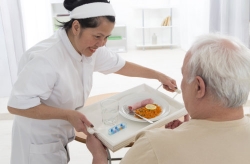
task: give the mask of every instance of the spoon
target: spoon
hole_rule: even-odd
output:
[[[134,116],[135,115],[150,123],[152,124],[154,122],[138,114],[133,111],[128,109],[128,106],[124,105],[124,109],[125,109],[127,113]]]

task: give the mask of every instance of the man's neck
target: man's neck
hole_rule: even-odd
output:
[[[212,121],[218,121],[216,122],[225,121],[231,121],[241,119],[244,117],[244,112],[243,107],[238,107],[236,108],[216,108],[204,109],[208,111],[202,115],[196,117],[196,119],[202,119]],[[204,110],[203,108],[202,110]]]

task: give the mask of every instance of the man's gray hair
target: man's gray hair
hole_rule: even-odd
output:
[[[189,83],[193,81],[196,76],[200,76],[204,80],[206,85],[206,89],[211,93],[215,101],[220,101],[223,106],[231,108],[241,106],[247,101],[250,89],[250,52],[248,48],[234,38],[227,36],[218,35],[214,34],[208,34],[200,37],[196,40],[190,49],[191,57],[188,63],[187,68],[189,73],[188,78]]]

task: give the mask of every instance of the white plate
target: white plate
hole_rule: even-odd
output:
[[[146,99],[151,98],[155,104],[159,105],[162,109],[162,111],[160,115],[154,118],[150,119],[152,121],[156,121],[167,115],[170,112],[169,105],[164,99],[156,95],[148,93],[149,92],[140,92],[142,93],[138,93],[126,96],[122,98],[119,102],[119,111],[122,116],[133,121],[141,122],[145,122],[147,121],[134,117],[136,116],[130,115],[128,114],[125,109],[124,106],[130,106],[136,103]]]

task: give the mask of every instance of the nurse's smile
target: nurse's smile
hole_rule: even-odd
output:
[[[95,52],[97,48],[89,48],[89,49],[93,54]]]

